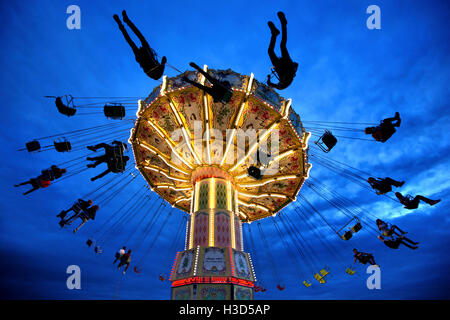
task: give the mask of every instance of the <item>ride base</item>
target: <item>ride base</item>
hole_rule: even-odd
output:
[[[185,250],[177,253],[170,277],[172,284],[171,299],[176,300],[252,300],[255,278],[250,254],[243,252],[242,223],[238,215],[237,193],[234,186],[233,178],[224,171],[215,167],[202,167],[193,172],[191,179],[194,191],[191,202],[191,211],[190,218],[187,224],[187,233]]]

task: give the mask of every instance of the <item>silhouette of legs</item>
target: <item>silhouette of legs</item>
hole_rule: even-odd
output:
[[[123,10],[122,13],[123,19],[124,21],[136,35],[139,39],[140,40],[142,45],[147,47],[150,48],[148,42],[139,30],[128,17],[125,10]]]
[[[117,23],[125,39],[129,45],[132,49],[135,55],[137,55],[139,51],[138,52],[138,48],[136,45],[130,37],[122,23],[117,15],[114,15],[113,17]]]

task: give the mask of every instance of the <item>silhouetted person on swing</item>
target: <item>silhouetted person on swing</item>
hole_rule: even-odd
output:
[[[391,237],[395,234],[395,235],[400,237],[407,233],[399,228],[398,226],[389,224],[390,223],[385,222],[380,219],[378,219],[377,218],[376,223],[378,230],[382,232],[382,236]]]
[[[113,17],[117,23],[125,39],[132,49],[135,55],[136,60],[147,75],[154,80],[158,80],[163,74],[165,66],[167,60],[165,56],[163,56],[160,63],[158,62],[155,51],[151,48],[146,40],[141,33],[137,28],[129,19],[127,15],[125,10],[122,11],[123,20],[130,28],[136,35],[139,39],[142,46],[138,48],[128,34],[124,26],[116,13]]]
[[[114,158],[106,161],[107,165],[107,170],[106,170],[100,174],[92,178],[91,177],[91,181],[94,181],[100,178],[101,178],[109,173],[120,173],[124,171],[126,166],[127,161],[130,160],[128,156],[121,156]]]
[[[184,81],[189,83],[203,91],[212,96],[214,102],[221,102],[226,103],[230,101],[233,93],[231,89],[231,84],[227,81],[220,81],[216,79],[206,72],[193,62],[190,62],[190,66],[194,68],[206,78],[212,85],[211,87],[206,86],[191,80],[185,76],[183,78]]]
[[[412,210],[413,209],[417,209],[419,205],[420,201],[422,201],[432,206],[440,202],[442,200],[433,200],[420,195],[415,196],[414,198],[410,195],[403,196],[401,193],[397,192],[396,191],[395,195],[404,206],[404,208]]]
[[[42,179],[42,176],[39,176],[39,177],[31,179],[22,183],[14,185],[16,187],[22,186],[28,184],[30,184],[33,188],[28,191],[23,193],[23,195],[26,195],[32,192],[41,188],[47,188],[51,183],[51,181]]]
[[[390,248],[394,249],[398,249],[398,247],[402,244],[407,247],[414,250],[418,249],[417,243],[418,244],[420,243],[416,242],[415,242],[403,236],[401,236],[395,239],[384,239],[384,237],[380,235],[378,238],[380,240],[387,246]],[[407,242],[411,243],[413,245],[408,244]]]
[[[369,127],[365,128],[365,134],[371,134],[373,138],[377,141],[385,143],[396,131],[395,127],[400,127],[401,121],[401,119],[398,112],[396,112],[395,116],[392,118],[387,118],[381,121],[379,126],[373,127]]]
[[[353,249],[354,255],[354,263],[356,263],[357,259],[360,263],[365,264],[369,263],[369,264],[377,266],[375,265],[377,265],[372,254],[370,253],[359,252],[357,249]]]
[[[93,201],[89,199],[86,201],[82,199],[78,199],[76,203],[66,210],[62,210],[57,216],[57,217],[61,218],[60,225],[62,226],[76,218],[76,217],[79,213],[80,209],[83,210],[87,210],[93,203]],[[66,215],[71,211],[75,212],[72,216],[65,220]]]
[[[125,150],[127,150],[127,146],[125,143],[115,140],[109,145],[105,143],[101,143],[94,146],[87,146],[87,150],[88,149],[94,152],[101,148],[104,148],[105,154],[100,156],[94,157],[87,157],[86,159],[90,161],[94,161],[95,162],[87,165],[88,168],[94,168],[103,162],[108,163],[108,161],[112,161],[117,158],[122,157]]]
[[[292,82],[295,76],[298,67],[298,63],[292,61],[286,47],[287,39],[287,21],[283,12],[279,11],[277,14],[280,20],[282,27],[282,37],[280,45],[281,53],[281,57],[277,57],[274,51],[276,39],[280,32],[275,26],[273,22],[269,21],[268,25],[271,31],[271,38],[268,50],[269,57],[273,65],[274,72],[280,83],[276,84],[271,82],[271,75],[268,75],[267,80],[267,84],[271,87],[281,90],[287,88]]]
[[[371,177],[370,176],[367,180],[368,182],[374,190],[376,190],[378,195],[382,195],[387,193],[388,192],[392,191],[392,186],[399,187],[403,186],[404,182],[405,181],[397,181],[388,177],[384,178],[385,179],[378,178],[378,179]]]

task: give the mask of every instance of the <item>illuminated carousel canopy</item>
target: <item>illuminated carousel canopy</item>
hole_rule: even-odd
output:
[[[254,221],[275,214],[295,199],[309,173],[311,166],[308,162],[308,140],[310,135],[303,127],[299,117],[291,107],[291,100],[286,100],[278,95],[274,90],[250,76],[241,75],[230,70],[209,70],[210,74],[217,79],[230,82],[233,92],[231,100],[226,103],[216,102],[201,90],[183,81],[183,76],[203,84],[208,84],[203,75],[190,71],[173,78],[164,77],[163,84],[155,88],[145,101],[140,100],[136,123],[131,133],[130,140],[138,168],[153,190],[173,206],[190,213],[193,209],[193,196],[196,181],[209,178],[219,178],[229,182],[229,188],[235,190],[240,220],[247,222]],[[252,166],[261,170],[262,178],[256,179],[250,175],[248,169]]]

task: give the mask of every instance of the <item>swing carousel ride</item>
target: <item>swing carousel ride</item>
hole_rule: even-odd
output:
[[[206,64],[202,70],[221,83],[229,83],[228,90],[220,101],[191,83],[195,82],[211,89],[214,85],[199,71],[186,71],[174,77],[163,76],[161,83],[146,97],[100,97],[46,96],[54,99],[58,111],[67,117],[104,114],[109,123],[38,138],[28,142],[21,150],[36,153],[55,149],[58,153],[80,154],[73,159],[54,165],[40,176],[27,182],[33,185],[33,191],[60,182],[106,162],[109,169],[92,180],[113,173],[69,208],[75,212],[74,218],[81,218],[83,222],[74,232],[94,217],[83,205],[94,202],[102,213],[97,220],[103,222],[96,231],[89,230],[90,236],[86,244],[101,255],[104,242],[113,235],[116,240],[124,233],[124,227],[131,228],[122,243],[133,249],[133,255],[141,255],[132,268],[138,275],[166,226],[177,224],[168,220],[173,216],[182,217],[171,235],[172,243],[165,259],[168,267],[176,254],[169,277],[161,273],[158,280],[171,282],[171,299],[229,299],[236,300],[253,299],[254,295],[268,290],[263,281],[255,277],[253,259],[257,268],[268,266],[280,292],[286,288],[279,273],[272,248],[276,245],[283,247],[301,277],[296,285],[305,289],[326,284],[332,271],[317,255],[317,244],[312,245],[308,236],[315,237],[334,260],[344,263],[342,270],[351,276],[355,275],[354,267],[347,265],[332,239],[326,234],[327,230],[335,234],[341,243],[346,243],[362,229],[376,235],[377,231],[372,225],[376,217],[310,174],[312,162],[372,192],[376,192],[367,183],[367,178],[374,175],[327,156],[340,139],[375,140],[358,137],[335,135],[330,131],[364,133],[363,127],[374,123],[351,123],[302,120],[294,110],[295,103],[282,97],[269,86],[250,76],[242,75],[231,70],[208,70]],[[314,194],[315,199],[325,200],[336,214],[330,217],[314,206],[305,189]],[[280,242],[269,242],[263,230],[261,220],[272,222]],[[127,164],[129,157],[124,155],[127,137],[133,154],[134,164]],[[85,154],[86,148],[93,152],[104,147],[105,155],[91,158],[92,153]],[[176,252],[185,227],[184,250]],[[135,188],[136,192],[125,192],[142,178],[146,181]],[[311,136],[317,138],[314,144],[307,144]],[[244,239],[253,258],[244,249]],[[95,162],[86,166],[85,157]],[[126,117],[130,111],[136,113],[136,117]],[[259,235],[251,226],[254,221]],[[71,224],[62,221],[61,228]]]

